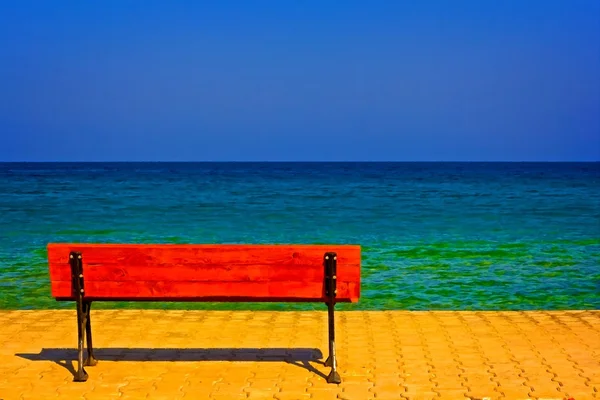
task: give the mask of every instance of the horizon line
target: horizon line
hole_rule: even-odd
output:
[[[182,164],[187,163],[600,163],[600,160],[522,160],[516,161],[512,160],[454,160],[450,161],[438,160],[413,160],[409,161],[393,160],[379,160],[375,161],[361,160],[309,160],[305,161],[301,160],[288,161],[280,160],[208,160],[196,161],[188,160],[184,161],[154,160],[138,160],[134,161],[120,160],[104,161],[100,160],[84,161],[71,160],[69,161],[51,161],[47,160],[25,161],[6,161],[0,160],[0,164],[25,164],[29,163],[33,164],[50,163],[103,163],[107,164],[112,163],[178,163]]]

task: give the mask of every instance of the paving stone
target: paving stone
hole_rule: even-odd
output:
[[[484,388],[478,387],[473,390],[469,389],[466,394],[466,398],[473,400],[479,400],[483,399],[494,400],[499,399],[503,397],[502,393],[498,392],[495,388]]]
[[[247,398],[251,400],[260,399],[274,399],[274,394],[278,393],[278,391],[276,390],[254,390],[247,393]]]
[[[438,393],[433,391],[424,389],[425,390],[408,390],[401,394],[402,397],[411,400],[435,400],[439,398]]]
[[[312,387],[307,389],[307,393],[309,393],[313,399],[322,399],[320,400],[337,399],[338,395],[342,391],[336,387],[332,388],[323,386],[321,387]]]
[[[371,390],[375,395],[375,399],[399,399],[403,398],[402,395],[406,392],[406,388],[402,386],[386,385],[385,386],[375,387]]]
[[[438,389],[438,391],[437,391],[439,395],[438,399],[441,400],[456,400],[467,399],[467,390],[455,389]]]
[[[498,392],[502,394],[507,400],[512,400],[529,399],[533,396],[530,397],[531,389],[525,386],[517,384],[515,385],[510,384],[506,384],[499,387]]]
[[[311,398],[311,394],[304,391],[290,391],[282,390],[282,391],[274,394],[273,397],[278,400],[302,400],[309,399]]]
[[[375,398],[375,393],[371,392],[369,387],[363,386],[350,386],[352,387],[347,387],[343,389],[341,393],[339,393],[338,398],[345,400],[366,400]]]

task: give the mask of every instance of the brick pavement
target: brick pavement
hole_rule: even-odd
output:
[[[325,312],[182,311],[140,310],[92,310],[92,327],[99,365],[86,368],[90,376],[86,383],[73,383],[71,372],[76,358],[76,319],[74,310],[0,311],[0,400],[63,398],[68,399],[308,399],[567,399],[600,399],[600,311],[470,312],[419,312],[397,311],[336,313],[338,363],[343,382],[339,385],[326,384],[325,377],[329,369],[322,365],[327,351],[327,318]]]

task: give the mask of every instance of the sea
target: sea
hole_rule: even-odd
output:
[[[45,309],[74,308],[74,303],[54,301],[50,292],[46,247],[49,242],[118,243],[236,243],[357,244],[362,246],[361,297],[358,303],[336,305],[339,310],[513,310],[600,309],[600,163],[264,163],[160,163],[0,163],[0,309]],[[323,304],[299,303],[192,303],[98,302],[96,308],[325,310]]]

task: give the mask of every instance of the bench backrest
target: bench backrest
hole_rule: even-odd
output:
[[[360,276],[361,248],[356,245],[188,245],[154,244],[51,244],[47,245],[52,296],[59,300],[74,300],[72,278],[69,257],[72,251],[80,252],[82,256],[86,298],[90,300],[210,301],[325,301],[324,276],[324,256],[326,252],[337,252],[337,302],[357,302],[360,296]]]

